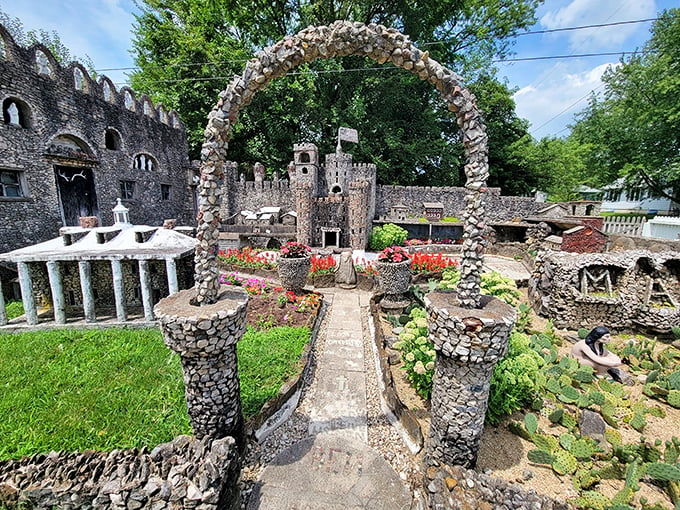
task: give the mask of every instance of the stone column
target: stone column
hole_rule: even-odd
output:
[[[436,291],[424,297],[428,313],[429,335],[437,353],[431,401],[431,426],[426,445],[425,461],[428,466],[457,465],[473,468],[476,462],[488,401],[491,377],[495,364],[506,354],[510,332],[516,319],[516,312],[513,307],[496,298],[481,296],[481,308],[473,309],[461,308],[454,292]]]
[[[139,260],[138,264],[142,301],[144,313],[144,317],[146,321],[150,322],[154,320],[152,297],[151,290],[151,281],[149,267],[149,260]]]
[[[52,302],[55,324],[65,324],[66,320],[66,316],[64,295],[62,279],[60,267],[58,261],[51,260],[47,262],[47,269],[52,298]]]
[[[86,322],[91,323],[96,321],[94,293],[93,292],[91,270],[91,263],[88,261],[79,261],[78,264],[83,303],[83,309]]]
[[[6,308],[6,303],[5,303],[1,279],[0,282],[0,326],[8,324],[8,320]]]
[[[165,260],[169,294],[173,294],[179,291],[179,288],[177,276],[176,263],[175,259],[170,258]]]
[[[118,322],[127,322],[127,310],[125,292],[121,260],[115,259],[111,261],[112,276],[117,318]]]
[[[17,264],[19,281],[26,320],[29,325],[35,325],[38,323],[38,319],[34,296],[33,293],[33,286],[29,267],[26,262],[18,262]]]
[[[245,332],[247,293],[242,289],[223,286],[216,302],[210,305],[196,306],[191,304],[197,289],[187,289],[164,298],[154,308],[167,347],[180,354],[183,370],[187,406],[194,434],[199,438],[207,436],[218,438],[231,435],[243,447],[243,419],[241,410],[240,389],[238,373],[236,345]]]

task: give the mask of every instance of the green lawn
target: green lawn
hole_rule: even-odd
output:
[[[0,436],[0,460],[56,450],[72,451],[90,449],[107,451],[115,448],[152,447],[191,430],[186,412],[181,368],[178,355],[164,346],[160,330],[109,329],[105,330],[69,330],[0,335]],[[255,414],[266,400],[277,393],[283,381],[296,370],[302,348],[309,338],[309,330],[305,328],[276,328],[266,332],[248,332],[238,345],[242,400],[246,417]]]

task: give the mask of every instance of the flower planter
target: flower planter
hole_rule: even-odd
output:
[[[331,274],[310,275],[309,279],[312,285],[316,288],[327,288],[335,286],[335,275],[331,273]]]
[[[387,262],[377,261],[373,263],[378,275],[380,287],[385,294],[390,295],[400,295],[408,292],[411,283],[410,260],[406,260],[399,262]]]
[[[373,289],[374,285],[374,279],[373,275],[370,275],[362,273],[357,273],[357,288],[361,290],[369,291]]]
[[[310,257],[289,258],[279,257],[278,262],[278,276],[282,286],[285,290],[300,291],[305,287],[311,266],[311,262]]]

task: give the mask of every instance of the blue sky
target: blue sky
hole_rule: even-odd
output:
[[[41,28],[58,33],[62,41],[76,57],[89,56],[97,70],[127,68],[134,66],[130,51],[135,8],[134,0],[0,0],[0,10],[21,20],[25,30]],[[567,125],[573,121],[573,114],[586,106],[590,90],[601,90],[600,76],[607,66],[617,64],[619,56],[605,56],[509,63],[499,63],[500,76],[507,78],[509,86],[516,89],[517,114],[531,122],[530,132],[535,137],[568,135]],[[523,36],[518,38],[514,48],[517,57],[527,57],[632,51],[641,47],[649,37],[651,22],[610,27]],[[537,13],[538,21],[532,31],[654,18],[663,9],[680,7],[680,0],[546,0]],[[104,71],[118,86],[126,82],[125,71]]]

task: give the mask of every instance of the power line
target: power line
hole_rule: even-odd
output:
[[[515,36],[520,36],[579,30],[615,26],[629,24],[633,24],[656,21],[659,18],[648,18],[644,19],[607,23],[550,29],[535,31],[530,31],[517,34]],[[215,65],[236,64],[248,62],[251,59],[238,59],[225,61],[211,62],[185,63],[169,64],[163,67],[186,67],[208,65]],[[542,60],[554,58],[569,58],[565,56],[556,56],[554,57],[542,57],[510,59],[502,59],[494,60],[493,63],[508,62],[514,62],[528,60]],[[110,68],[96,69],[95,72],[122,71],[128,71],[141,69],[138,67],[126,67],[122,68]],[[421,43],[417,46],[427,46],[445,43],[454,39],[445,39],[445,40]],[[581,56],[600,56],[620,54],[622,53],[613,53],[609,54],[586,54]],[[632,52],[621,52],[624,54],[629,54]],[[578,58],[578,55],[573,56]]]
[[[582,101],[588,97],[594,92],[601,88],[606,84],[603,83],[591,90],[586,94],[552,117],[539,126],[531,130],[531,133],[534,133],[550,123],[568,111]]]

